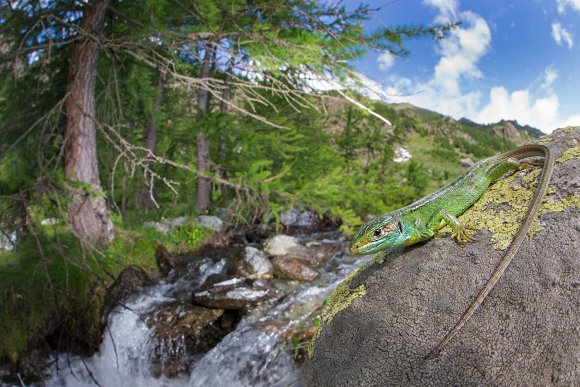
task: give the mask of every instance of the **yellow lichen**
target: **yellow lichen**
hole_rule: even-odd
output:
[[[580,126],[568,126],[568,127],[557,129],[552,133],[554,134],[568,134],[575,131],[580,130]]]
[[[577,158],[580,158],[580,145],[576,145],[576,146],[571,147],[562,152],[561,156],[557,159],[556,158],[556,162],[563,163],[569,160]]]
[[[544,136],[538,140],[538,144],[544,144],[549,143],[555,141],[554,137]]]
[[[541,169],[537,169],[522,177],[521,182],[513,183],[519,178],[517,173],[500,180],[487,189],[478,201],[458,218],[463,225],[475,229],[488,229],[491,233],[491,244],[497,250],[504,250],[508,248],[518,230],[525,215],[532,197],[538,184],[533,182],[541,172]],[[559,212],[569,207],[580,207],[580,197],[576,194],[564,199],[554,199],[549,195],[555,193],[555,189],[549,189],[548,194],[544,199],[539,211],[539,216],[551,212]],[[532,237],[542,229],[537,218],[530,228],[528,235]],[[446,226],[437,232],[439,237],[451,232],[450,227]]]
[[[320,324],[308,347],[308,357],[313,358],[315,344],[322,331],[323,327],[331,322],[336,314],[348,307],[355,299],[362,297],[366,294],[366,289],[364,284],[361,284],[355,288],[351,287],[353,281],[359,274],[362,270],[374,262],[371,262],[363,265],[349,274],[345,279],[331,294],[328,298],[320,316]]]
[[[568,208],[573,207],[580,208],[580,194],[576,193],[563,199],[552,200],[548,199],[544,199],[539,211],[539,217],[547,213],[559,212],[563,211]],[[536,220],[530,228],[529,235],[532,239],[536,233],[542,230],[538,220]]]

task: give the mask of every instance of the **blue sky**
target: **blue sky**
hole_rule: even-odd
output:
[[[370,53],[352,64],[366,78],[372,89],[387,96],[392,102],[407,102],[457,118],[466,117],[480,123],[496,122],[502,119],[516,119],[519,123],[532,125],[548,133],[556,128],[571,125],[580,125],[580,0],[387,0],[377,1],[368,1],[370,8],[382,7],[364,27],[370,31],[382,24],[389,25],[462,21],[461,26],[455,29],[447,39],[441,42],[428,38],[412,41],[407,45],[412,54],[406,58],[394,58],[386,53]],[[359,2],[348,0],[344,4],[355,5]]]

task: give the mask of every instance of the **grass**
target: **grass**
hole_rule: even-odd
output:
[[[411,153],[413,158],[421,164],[430,172],[431,178],[428,183],[425,194],[432,192],[451,181],[466,169],[458,163],[457,158],[451,158],[445,157],[445,153],[446,149],[440,149],[432,136],[423,136],[417,133],[413,133],[406,136],[403,146]]]

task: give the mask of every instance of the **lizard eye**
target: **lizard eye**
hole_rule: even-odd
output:
[[[382,229],[376,229],[373,234],[374,237],[379,237],[382,233]]]

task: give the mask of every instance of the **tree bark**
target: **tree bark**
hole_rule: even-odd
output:
[[[107,243],[113,239],[114,231],[101,186],[97,161],[96,130],[94,118],[95,114],[95,84],[99,46],[98,39],[102,33],[104,25],[104,19],[110,0],[93,0],[86,7],[79,29],[85,34],[74,46],[70,62],[65,109],[67,118],[65,128],[65,174],[71,185],[69,192],[70,200],[68,211],[73,232],[82,242]]]
[[[235,58],[233,55],[230,59],[224,78],[224,88],[222,94],[220,108],[220,112],[223,114],[228,114],[230,110],[229,102],[231,97],[231,92],[230,85],[232,77]],[[221,128],[218,135],[218,161],[220,164],[218,172],[220,177],[227,180],[227,170],[223,165],[224,159],[225,161],[226,148],[224,132],[224,128]]]
[[[138,208],[149,209],[155,209],[157,206],[154,199],[153,184],[151,173],[147,170],[145,172],[145,177],[146,183],[140,193],[140,200],[136,203]],[[145,144],[148,151],[154,155],[157,141],[158,127],[155,117],[151,117],[146,126]],[[161,106],[163,89],[165,85],[165,72],[161,72],[156,82],[157,94],[154,99],[153,104],[154,113],[156,116],[159,111]],[[145,167],[149,168],[149,163],[147,163]]]
[[[209,145],[209,139],[206,132],[199,132],[197,139],[197,168],[200,173],[205,176],[209,175],[210,168]],[[196,207],[200,213],[207,213],[210,205],[210,198],[211,182],[209,178],[201,176],[198,179],[196,202]],[[201,118],[205,117],[209,107],[209,93],[207,89],[202,86],[198,92],[197,105]],[[201,65],[200,78],[209,78],[211,57],[213,50],[211,44],[207,43],[204,58]]]

